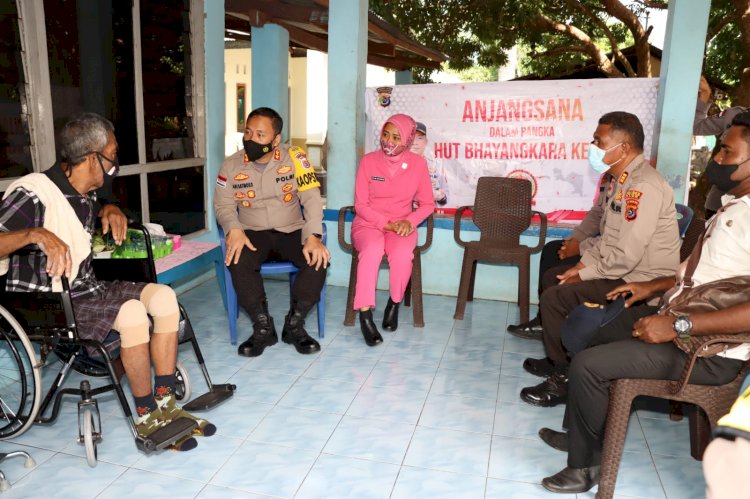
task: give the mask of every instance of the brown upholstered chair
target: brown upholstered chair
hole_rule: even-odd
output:
[[[404,305],[413,307],[413,321],[414,327],[425,327],[424,319],[422,293],[421,264],[421,253],[430,247],[432,240],[434,221],[433,214],[426,219],[426,234],[425,241],[415,247],[412,272],[404,297]],[[344,323],[345,326],[354,326],[356,312],[353,307],[357,275],[358,253],[351,243],[346,240],[346,226],[347,211],[354,215],[355,211],[353,206],[346,206],[339,209],[338,226],[338,240],[342,248],[351,252],[352,257]],[[387,256],[384,255],[381,264],[387,264]]]
[[[599,487],[596,495],[597,499],[608,499],[613,497],[633,400],[639,396],[648,396],[694,404],[698,407],[690,413],[691,455],[696,459],[702,459],[703,452],[710,439],[710,431],[716,424],[719,418],[726,414],[737,397],[741,385],[750,362],[746,362],[737,377],[728,384],[717,386],[687,384],[700,349],[713,343],[741,343],[750,342],[750,333],[734,335],[713,336],[702,344],[695,340],[681,378],[677,381],[642,379],[620,379],[613,382],[610,387],[610,399],[602,455]]]
[[[530,255],[541,251],[545,242],[547,226],[546,214],[531,210],[532,194],[532,185],[528,180],[515,178],[499,177],[481,177],[478,181],[474,205],[457,208],[454,220],[454,238],[457,244],[464,248],[464,254],[454,319],[463,320],[466,302],[473,300],[473,295],[477,262],[506,263],[519,267],[518,293],[518,301],[520,308],[520,322],[528,322],[529,311]],[[476,241],[462,241],[460,235],[462,213],[469,209],[473,210],[473,221],[480,231],[480,239]],[[541,218],[539,242],[534,248],[520,244],[520,236],[530,226],[533,213]]]

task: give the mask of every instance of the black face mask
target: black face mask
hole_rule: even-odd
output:
[[[721,191],[728,192],[737,187],[741,182],[730,178],[732,175],[744,161],[738,164],[720,165],[712,159],[708,162],[705,171],[707,180]]]
[[[113,194],[113,181],[119,172],[119,160],[116,156],[114,160],[111,160],[102,154],[97,152],[97,156],[103,176],[103,185],[98,191],[98,196],[109,200]],[[109,171],[105,170],[102,158],[112,164]]]
[[[267,144],[261,144],[257,142],[250,140],[243,140],[243,144],[245,152],[247,156],[250,161],[256,161],[266,154],[272,151],[274,147],[273,145],[273,139]]]

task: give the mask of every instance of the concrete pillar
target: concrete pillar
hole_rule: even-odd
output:
[[[401,85],[412,84],[412,70],[404,70],[402,71],[397,71],[395,74],[395,85]]]
[[[710,2],[698,2],[686,0],[669,1],[668,17],[660,76],[660,81],[655,128],[655,135],[653,139],[654,148],[657,152],[657,168],[675,189],[675,202],[685,202],[687,198],[687,183],[689,179],[690,148],[692,137],[692,128],[699,78],[701,70],[710,6]]]
[[[206,161],[206,193],[207,227],[210,231],[210,240],[215,240],[216,224],[213,208],[213,192],[217,175],[224,158],[225,128],[225,115],[224,54],[224,7],[223,2],[205,1],[204,5],[205,21],[204,43],[205,51],[205,83]]]
[[[260,107],[270,107],[277,111],[283,119],[284,125],[282,132],[282,140],[286,141],[289,137],[289,96],[288,92],[289,82],[288,56],[289,44],[289,33],[283,28],[274,24],[267,24],[260,28],[252,27],[251,32],[252,53],[251,64],[251,101],[253,109]]]
[[[331,0],[329,6],[328,122],[327,189],[327,208],[337,209],[353,203],[354,183],[358,162],[364,151],[364,95],[366,71],[368,20],[368,0]]]

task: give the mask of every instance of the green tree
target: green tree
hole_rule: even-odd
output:
[[[370,0],[371,10],[424,44],[442,51],[450,57],[450,68],[461,70],[476,65],[495,67],[506,63],[505,50],[515,46],[522,47],[521,67],[552,78],[576,66],[593,61],[600,72],[607,77],[652,76],[649,40],[651,29],[644,26],[642,21],[648,9],[667,9],[667,2],[662,0],[636,0],[627,4],[619,0],[460,0]],[[707,40],[706,74],[735,90],[735,102],[750,104],[750,0],[713,0]],[[634,45],[637,64],[631,65],[622,53],[623,48]],[[415,71],[417,81],[424,81],[429,77],[426,70]]]

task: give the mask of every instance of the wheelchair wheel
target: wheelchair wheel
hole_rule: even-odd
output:
[[[96,467],[98,460],[97,442],[94,435],[94,415],[92,409],[85,409],[83,415],[83,426],[82,430],[83,434],[83,441],[85,448],[87,462],[90,467]]]
[[[22,434],[33,424],[41,403],[41,366],[37,360],[33,347],[22,327],[5,308],[0,307],[0,441]]]
[[[175,375],[175,398],[183,403],[187,402],[190,398],[192,393],[192,388],[191,383],[187,369],[181,361],[177,361],[175,366],[176,370]]]

